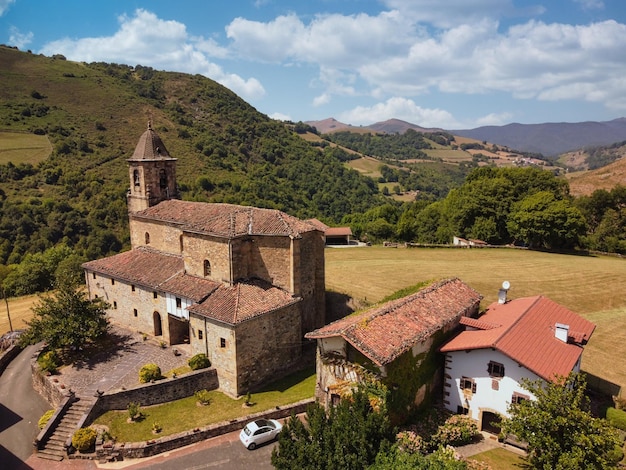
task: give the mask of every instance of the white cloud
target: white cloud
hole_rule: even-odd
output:
[[[34,36],[32,32],[25,33],[21,33],[16,27],[9,27],[9,44],[18,48],[22,50],[26,49],[28,45],[32,42]]]
[[[0,0],[0,16],[2,16],[9,8],[14,2],[15,4],[15,0]]]
[[[418,106],[413,100],[400,97],[393,97],[384,102],[378,103],[370,107],[359,106],[349,111],[340,114],[337,119],[343,122],[347,122],[357,125],[366,125],[394,118],[406,121],[424,127],[430,127],[453,128],[458,127],[458,123],[449,112],[439,109],[428,109]]]
[[[264,95],[265,91],[260,82],[254,78],[245,79],[235,74],[227,73],[218,65],[209,60],[208,56],[225,57],[227,52],[214,41],[188,35],[185,25],[179,22],[159,19],[156,15],[146,10],[138,9],[132,17],[125,15],[119,17],[120,28],[113,36],[76,39],[65,38],[46,44],[41,52],[47,55],[62,54],[71,60],[90,62],[100,61],[150,66],[158,69],[203,74],[217,81],[247,99],[255,99]]]
[[[574,0],[574,2],[580,5],[583,10],[600,10],[604,9],[604,2],[601,0]]]
[[[496,126],[503,125],[509,122],[513,117],[512,113],[506,112],[502,113],[491,113],[485,116],[478,118],[474,124],[469,127],[492,126]]]
[[[291,117],[288,115],[282,113],[276,112],[274,113],[272,113],[269,117],[276,120],[285,121],[291,121]]]

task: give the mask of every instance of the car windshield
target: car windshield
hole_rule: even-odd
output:
[[[245,426],[243,430],[246,435],[249,436],[251,435],[251,432],[248,426]]]

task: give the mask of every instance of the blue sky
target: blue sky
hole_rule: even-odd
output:
[[[57,0],[0,0],[0,43],[47,55],[62,54],[69,60],[89,62],[99,61],[149,66],[159,69],[205,75],[228,87],[260,111],[273,118],[308,121],[332,117],[349,124],[361,126],[396,117],[425,127],[456,129],[512,123],[604,121],[626,116],[626,0],[317,0],[297,1],[275,0]]]

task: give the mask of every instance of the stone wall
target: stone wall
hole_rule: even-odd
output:
[[[130,402],[138,403],[142,406],[148,406],[172,401],[191,396],[197,391],[205,389],[214,390],[218,388],[217,374],[215,369],[204,369],[193,371],[180,377],[163,379],[153,383],[138,386],[125,390],[109,393],[105,393],[100,396],[85,420],[86,423],[90,423],[99,415],[110,410],[126,410]]]
[[[71,391],[66,385],[59,381],[55,375],[48,376],[41,372],[39,365],[37,362],[37,358],[43,348],[39,348],[33,355],[30,363],[33,387],[35,391],[39,393],[52,407],[57,408],[69,397],[73,394]]]
[[[10,363],[23,349],[17,345],[13,345],[0,355],[0,376],[2,374]]]

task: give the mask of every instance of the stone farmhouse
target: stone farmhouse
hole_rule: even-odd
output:
[[[305,333],[325,324],[325,289],[324,234],[316,226],[279,211],[234,205],[179,201],[176,180],[176,159],[171,156],[150,124],[139,140],[132,157],[128,159],[130,188],[127,195],[129,215],[131,250],[112,256],[83,264],[89,298],[102,297],[109,303],[108,315],[112,321],[131,329],[153,336],[169,345],[189,343],[192,354],[205,353],[218,373],[220,389],[232,396],[244,394],[254,387],[292,371],[300,365]]]
[[[500,298],[479,318],[461,318],[461,323],[466,328],[439,349],[445,354],[444,405],[451,411],[469,415],[480,424],[481,429],[495,433],[499,432],[497,425],[501,416],[509,416],[507,410],[510,403],[533,398],[521,385],[522,379],[553,381],[559,376],[563,377],[580,370],[583,345],[587,343],[595,328],[594,324],[566,308],[543,296],[526,297],[507,301],[501,290]]]
[[[482,296],[459,279],[455,278],[441,281],[410,295],[336,321],[314,331],[307,333],[304,337],[318,341],[316,365],[317,372],[316,399],[325,406],[338,402],[342,396],[350,394],[355,385],[373,380],[385,385],[391,393],[389,407],[391,418],[400,421],[412,409],[420,405],[441,383],[443,363],[437,350],[442,343],[459,325],[461,318],[476,316]]]

